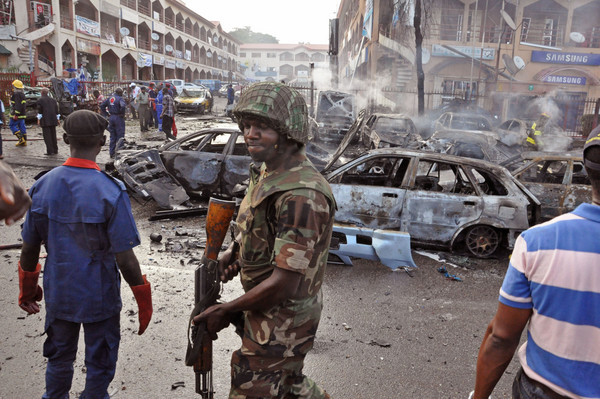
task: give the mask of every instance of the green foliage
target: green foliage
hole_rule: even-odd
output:
[[[277,38],[269,34],[254,32],[251,30],[249,26],[242,28],[236,28],[228,33],[236,39],[242,43],[279,43]]]

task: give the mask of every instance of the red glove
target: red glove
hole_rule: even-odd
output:
[[[21,308],[29,314],[39,313],[39,307],[36,302],[42,300],[43,296],[43,289],[38,285],[38,281],[41,268],[41,265],[38,263],[34,272],[24,271],[21,267],[20,260],[18,265],[19,279],[19,290],[20,288],[18,303]]]
[[[153,311],[152,306],[151,289],[151,285],[147,280],[145,275],[143,275],[144,285],[131,286],[134,296],[138,305],[138,309],[139,323],[140,327],[139,328],[138,335],[142,335],[146,329],[151,319]]]
[[[17,114],[13,115],[13,120],[17,121],[18,120],[18,116],[16,115]]]

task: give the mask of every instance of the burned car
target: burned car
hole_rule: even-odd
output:
[[[506,161],[502,165],[508,168],[514,176],[536,196],[541,201],[541,220],[545,221],[564,213],[574,210],[578,205],[591,199],[592,193],[591,183],[583,165],[582,155],[580,152],[574,153],[524,152]]]
[[[317,141],[339,143],[352,125],[356,117],[355,95],[336,91],[320,91],[318,98],[315,119],[316,125],[311,128],[313,139]]]
[[[244,194],[236,191],[238,185],[248,179],[250,159],[242,134],[239,129],[229,128],[208,128],[188,135],[163,145],[159,148],[133,151],[123,150],[117,151],[113,168],[135,195],[144,198],[153,197],[162,208],[172,208],[187,201],[186,194],[199,197],[213,195],[229,198]],[[156,181],[162,181],[164,188],[157,197],[149,187],[156,187]]]
[[[161,208],[172,209],[185,202],[191,197],[216,196],[226,198],[243,197],[249,176],[249,166],[252,161],[240,130],[231,124],[232,128],[207,128],[167,143],[158,148],[134,150],[124,149],[117,151],[115,160],[110,168],[114,175],[122,179],[135,196],[146,200],[153,197]],[[317,146],[307,145],[307,156],[319,170],[325,165],[324,154]]]
[[[479,132],[493,132],[492,125],[490,121],[485,116],[468,113],[445,112],[434,122],[433,126],[434,132],[440,130],[455,130]]]
[[[512,248],[519,233],[537,223],[539,215],[539,202],[529,191],[504,168],[488,162],[443,154],[403,149],[397,147],[372,150],[336,169],[330,170],[336,158],[343,150],[337,152],[323,171],[332,188],[338,207],[335,218],[337,223],[345,223],[361,227],[408,232],[412,243],[418,246],[451,249],[463,248],[476,257],[490,257],[501,247]]]
[[[399,147],[417,149],[422,138],[418,132],[416,127],[411,118],[403,114],[393,114],[375,113],[370,115],[361,128],[360,139],[365,147],[369,149],[392,147],[399,146]]]
[[[460,156],[484,160],[497,163],[505,160],[514,155],[514,151],[508,146],[498,140],[496,135],[491,132],[480,133],[471,131],[451,130],[438,130],[429,139],[421,143],[420,149]]]
[[[174,100],[178,114],[179,113],[189,112],[197,114],[203,114],[207,111],[210,111],[212,107],[212,96],[208,89],[199,86],[196,88],[189,88],[185,87],[182,91]]]

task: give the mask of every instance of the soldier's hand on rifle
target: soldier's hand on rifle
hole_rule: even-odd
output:
[[[239,272],[240,267],[237,258],[237,242],[236,242],[220,255],[218,263],[219,275],[222,282],[226,282],[232,280]]]
[[[230,323],[230,315],[225,309],[223,304],[218,304],[212,306],[208,308],[200,314],[194,317],[193,324],[196,325],[202,322],[206,323],[206,329],[208,333],[212,340],[217,340],[217,333],[221,330],[227,327]]]

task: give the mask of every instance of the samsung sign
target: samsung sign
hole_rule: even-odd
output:
[[[535,62],[557,64],[587,65],[600,65],[600,54],[578,53],[551,52],[545,51],[540,51],[534,50],[531,55],[531,61]]]
[[[544,77],[543,81],[550,83],[562,84],[585,85],[586,83],[586,78],[584,77],[570,76],[551,75]]]

